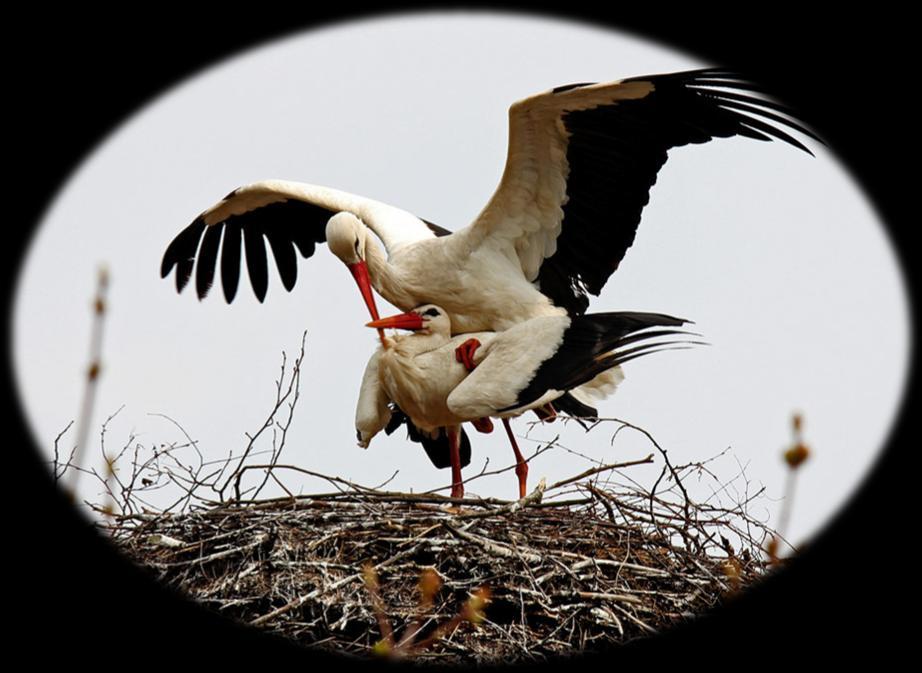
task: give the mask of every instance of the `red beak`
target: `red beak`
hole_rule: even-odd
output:
[[[380,329],[385,328],[389,328],[413,330],[418,330],[423,328],[423,321],[421,316],[413,312],[409,312],[369,322],[366,326]]]
[[[368,271],[367,263],[364,260],[359,262],[347,265],[357,284],[370,315],[375,321],[380,317],[375,302]],[[379,334],[382,344],[384,343],[384,334],[382,329],[379,329]]]

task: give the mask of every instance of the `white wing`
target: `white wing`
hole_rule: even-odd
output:
[[[268,264],[265,241],[269,242],[283,284],[290,292],[297,280],[297,250],[305,259],[313,254],[316,244],[325,241],[325,226],[330,217],[339,212],[348,211],[359,217],[383,242],[389,255],[411,243],[443,234],[442,230],[401,209],[370,199],[326,187],[296,182],[269,180],[240,187],[200,215],[174,239],[165,251],[161,267],[161,276],[165,277],[176,267],[176,289],[181,292],[190,279],[195,265],[196,287],[199,298],[206,296],[212,286],[220,254],[221,275],[225,298],[229,303],[235,298],[240,276],[242,239],[251,283],[259,302],[264,300],[268,286]]]
[[[737,135],[763,140],[777,138],[809,152],[803,144],[766,120],[790,127],[815,139],[815,135],[794,119],[790,110],[765,96],[761,88],[726,70],[707,69],[597,84],[568,85],[519,101],[509,110],[509,143],[505,168],[499,187],[473,224],[453,235],[471,249],[485,245],[503,248],[508,259],[517,260],[521,273],[555,303],[578,315],[588,307],[587,293],[598,294],[631,245],[650,190],[670,148]]]
[[[378,365],[380,350],[376,350],[369,359],[361,383],[359,398],[357,403],[355,421],[358,441],[360,446],[367,448],[373,437],[386,427],[391,418],[391,412],[389,408],[390,400],[380,382]]]
[[[698,342],[683,340],[663,340],[669,337],[685,336],[689,333],[676,329],[688,321],[663,314],[634,312],[614,312],[572,316],[542,316],[520,323],[501,333],[491,342],[481,363],[448,396],[447,405],[451,412],[464,419],[492,416],[513,416],[559,398],[566,392],[593,382],[581,395],[583,404],[611,393],[621,377],[618,366],[635,358],[674,347],[686,347]],[[456,337],[454,343],[463,337]]]

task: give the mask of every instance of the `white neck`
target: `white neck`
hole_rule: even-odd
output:
[[[398,281],[394,268],[388,261],[385,253],[374,238],[369,237],[366,243],[365,254],[365,259],[368,266],[371,283],[376,291],[389,302],[404,310],[408,310],[416,304],[408,305],[412,299],[404,295],[403,284]]]
[[[411,334],[401,334],[394,337],[390,340],[393,346],[403,355],[414,357],[417,355],[435,350],[443,346],[450,340],[450,336],[444,334],[425,331],[418,331]]]

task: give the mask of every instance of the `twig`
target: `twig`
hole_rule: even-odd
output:
[[[103,331],[105,314],[107,309],[106,302],[106,294],[109,282],[108,270],[103,266],[97,271],[97,281],[96,294],[93,304],[93,317],[90,340],[89,365],[87,369],[86,378],[77,428],[77,437],[72,462],[80,467],[88,440],[98,383],[102,365],[101,360]],[[75,470],[67,487],[70,493],[76,494],[81,471]]]
[[[599,467],[590,469],[572,477],[557,482],[548,488],[549,491],[565,485],[573,483],[602,472],[634,466],[642,464],[648,464],[653,462],[653,456],[650,454],[644,458],[632,461],[603,465]]]

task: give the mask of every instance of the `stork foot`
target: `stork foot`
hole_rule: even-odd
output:
[[[468,372],[473,371],[476,366],[473,360],[474,354],[481,345],[480,341],[474,338],[470,338],[457,347],[455,351],[456,361],[464,365]]]
[[[491,419],[488,417],[484,417],[471,421],[471,423],[478,432],[486,434],[493,432],[493,425]]]

